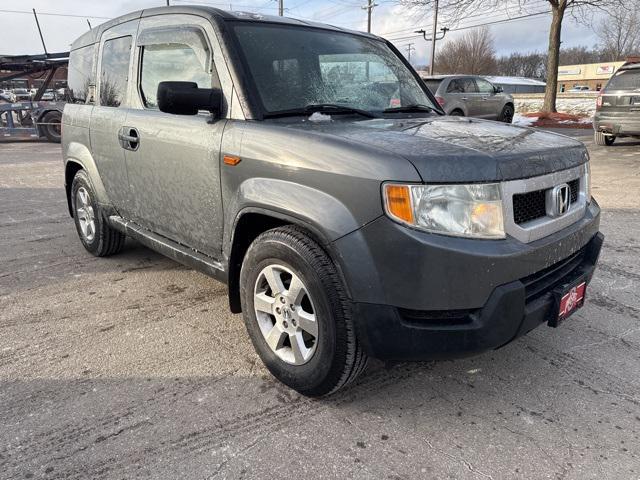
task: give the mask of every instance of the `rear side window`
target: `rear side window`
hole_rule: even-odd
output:
[[[475,82],[470,78],[463,78],[461,79],[455,79],[451,81],[447,89],[447,93],[476,93],[477,90]]]
[[[640,89],[640,69],[635,69],[631,70],[622,70],[617,72],[615,76],[611,79],[606,88],[606,90],[635,90]]]
[[[95,45],[91,45],[74,50],[70,53],[68,71],[68,96],[67,101],[71,103],[85,103],[94,101],[89,94],[91,86],[95,85],[94,72],[94,65]]]
[[[160,82],[165,81],[186,81],[195,82],[199,88],[211,88],[212,83],[208,65],[208,52],[201,51],[185,44],[176,43],[149,44],[142,48],[142,57],[140,77],[140,89],[145,106],[149,108],[157,108],[157,89]]]
[[[126,93],[128,77],[132,40],[131,36],[122,37],[105,41],[102,54],[100,84],[100,104],[104,106],[119,107],[124,100]]]

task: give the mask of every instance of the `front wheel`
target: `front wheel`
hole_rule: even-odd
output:
[[[514,114],[514,107],[510,105],[505,105],[500,115],[499,120],[500,121],[509,124],[513,122]]]
[[[334,264],[322,248],[300,228],[288,226],[267,231],[259,236],[250,246],[243,261],[240,277],[241,300],[245,325],[256,351],[267,368],[278,380],[301,393],[310,396],[322,396],[336,391],[354,380],[366,366],[367,358],[356,337],[351,317],[351,308],[341,279]]]

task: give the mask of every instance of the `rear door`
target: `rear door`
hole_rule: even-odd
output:
[[[472,117],[478,117],[481,113],[481,100],[477,92],[476,84],[471,77],[463,77],[451,80],[447,88],[447,96],[449,97],[464,109],[467,116]]]
[[[599,112],[608,118],[613,118],[618,117],[640,121],[640,68],[626,69],[620,70],[614,75],[605,88],[602,93],[602,103]]]
[[[122,216],[129,216],[133,210],[125,161],[125,155],[120,138],[122,128],[125,124],[127,114],[128,98],[127,94],[128,90],[133,39],[136,34],[139,21],[135,20],[117,26],[104,32],[101,39],[98,51],[97,82],[97,94],[96,103],[91,114],[90,127],[91,149],[99,173],[111,201]]]
[[[130,185],[136,202],[134,221],[144,227],[176,242],[217,258],[220,254],[222,239],[222,210],[220,172],[220,156],[222,136],[226,122],[225,118],[212,119],[211,114],[204,112],[194,115],[175,115],[162,112],[158,109],[156,95],[159,81],[185,81],[196,82],[200,88],[221,88],[216,66],[223,62],[213,61],[222,58],[218,45],[211,41],[216,38],[210,24],[202,18],[188,15],[160,15],[141,19],[134,60],[137,67],[136,84],[132,91],[138,105],[127,116],[125,132],[138,138],[125,152]]]

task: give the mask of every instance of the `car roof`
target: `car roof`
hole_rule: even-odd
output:
[[[73,50],[98,42],[103,32],[115,26],[129,21],[158,15],[177,14],[190,14],[207,18],[214,24],[227,21],[240,21],[310,27],[327,30],[354,34],[382,40],[380,37],[367,33],[343,28],[332,25],[285,17],[266,15],[242,11],[229,11],[207,6],[193,5],[195,6],[172,6],[158,7],[135,11],[110,20],[90,30],[74,41],[71,48]]]

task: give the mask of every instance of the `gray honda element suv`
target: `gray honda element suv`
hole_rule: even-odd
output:
[[[500,347],[543,323],[556,326],[582,305],[601,247],[598,204],[591,198],[588,154],[583,144],[563,136],[483,120],[447,117],[413,69],[390,43],[375,36],[297,20],[227,12],[205,7],[166,7],[135,12],[110,21],[84,34],[72,45],[68,83],[74,102],[66,105],[63,118],[63,152],[68,205],[83,246],[96,257],[119,253],[128,237],[228,284],[231,311],[242,312],[249,336],[265,365],[279,380],[308,396],[326,395],[349,383],[364,369],[369,356],[390,361],[461,357]]]

